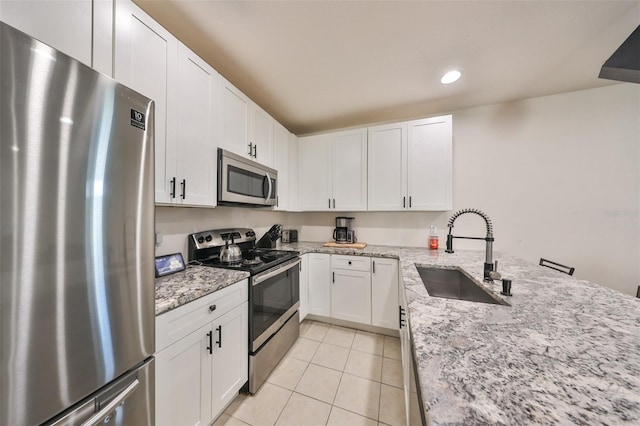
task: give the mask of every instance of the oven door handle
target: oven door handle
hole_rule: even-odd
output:
[[[267,181],[268,187],[268,191],[265,200],[265,202],[268,202],[271,197],[272,191],[272,185],[270,177],[268,173],[266,171],[265,173],[265,177]]]
[[[252,286],[255,286],[266,280],[282,273],[293,268],[301,263],[300,257],[292,262],[286,263],[283,265],[279,265],[273,269],[257,275],[252,279]]]

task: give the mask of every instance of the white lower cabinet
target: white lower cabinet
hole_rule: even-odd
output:
[[[372,313],[371,324],[380,327],[396,329],[399,327],[398,317],[399,303],[398,297],[399,293],[399,273],[398,260],[386,258],[371,258],[371,289]]]
[[[207,324],[186,337],[179,342],[160,352],[156,356],[156,424],[161,425],[205,425],[209,423],[212,414],[211,383],[212,377],[211,373],[212,365],[211,358],[208,352],[208,335],[212,326]]]
[[[411,377],[410,373],[412,360],[410,350],[410,334],[407,320],[406,322],[407,312],[407,301],[403,286],[400,286],[399,294],[400,306],[399,304],[400,314],[400,329],[401,351],[402,369],[404,389],[405,411],[406,424],[409,425],[410,413],[410,383]]]
[[[301,261],[299,265],[300,269],[299,274],[299,294],[300,302],[299,311],[300,323],[305,319],[309,312],[309,302],[308,279],[308,254],[301,255]]]
[[[248,379],[248,306],[247,279],[161,315],[156,318],[156,391],[156,425],[206,425],[211,423],[233,399]]]
[[[399,302],[398,283],[399,275],[398,260],[386,258],[372,258],[364,256],[334,255],[319,253],[308,253],[307,258],[307,271],[305,279],[308,285],[307,302],[302,302],[302,285],[301,289],[301,313],[303,304],[307,304],[309,314],[327,317],[391,329],[398,329]]]
[[[331,292],[330,281],[331,271],[330,254],[310,253],[308,255],[308,313],[316,315],[331,317]]]
[[[237,394],[240,388],[245,384],[248,379],[248,301],[214,321],[212,341],[213,345],[212,354],[212,375],[213,379],[212,394],[212,409],[213,417],[216,417]]]
[[[331,317],[333,318],[366,324],[371,324],[371,283],[370,260],[364,257],[336,255],[331,255],[332,274],[331,289]]]

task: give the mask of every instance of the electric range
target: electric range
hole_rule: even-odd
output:
[[[300,262],[299,252],[255,247],[256,243],[256,234],[251,228],[235,228],[205,231],[189,235],[188,240],[188,260],[205,266],[246,271],[250,273],[249,282],[249,355],[249,377],[247,389],[250,393],[255,393],[296,340],[299,334],[299,284]],[[239,246],[242,253],[242,260],[229,263],[220,260],[220,251],[230,242]]]

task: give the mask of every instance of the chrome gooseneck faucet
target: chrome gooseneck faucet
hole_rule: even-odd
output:
[[[463,209],[453,214],[448,223],[449,231],[447,237],[445,253],[454,253],[453,246],[453,239],[456,238],[465,239],[484,240],[486,243],[486,257],[484,265],[484,281],[491,282],[495,279],[501,279],[500,274],[496,273],[497,266],[494,268],[492,256],[493,236],[493,230],[491,221],[487,214],[477,209]],[[456,236],[452,235],[452,230],[455,221],[460,215],[471,213],[481,216],[485,221],[487,230],[486,237],[474,237]]]

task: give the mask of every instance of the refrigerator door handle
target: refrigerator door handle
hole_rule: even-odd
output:
[[[140,384],[139,378],[137,379],[129,385],[116,397],[110,402],[102,409],[95,414],[82,424],[82,426],[94,426],[102,422],[120,405],[133,393]]]

